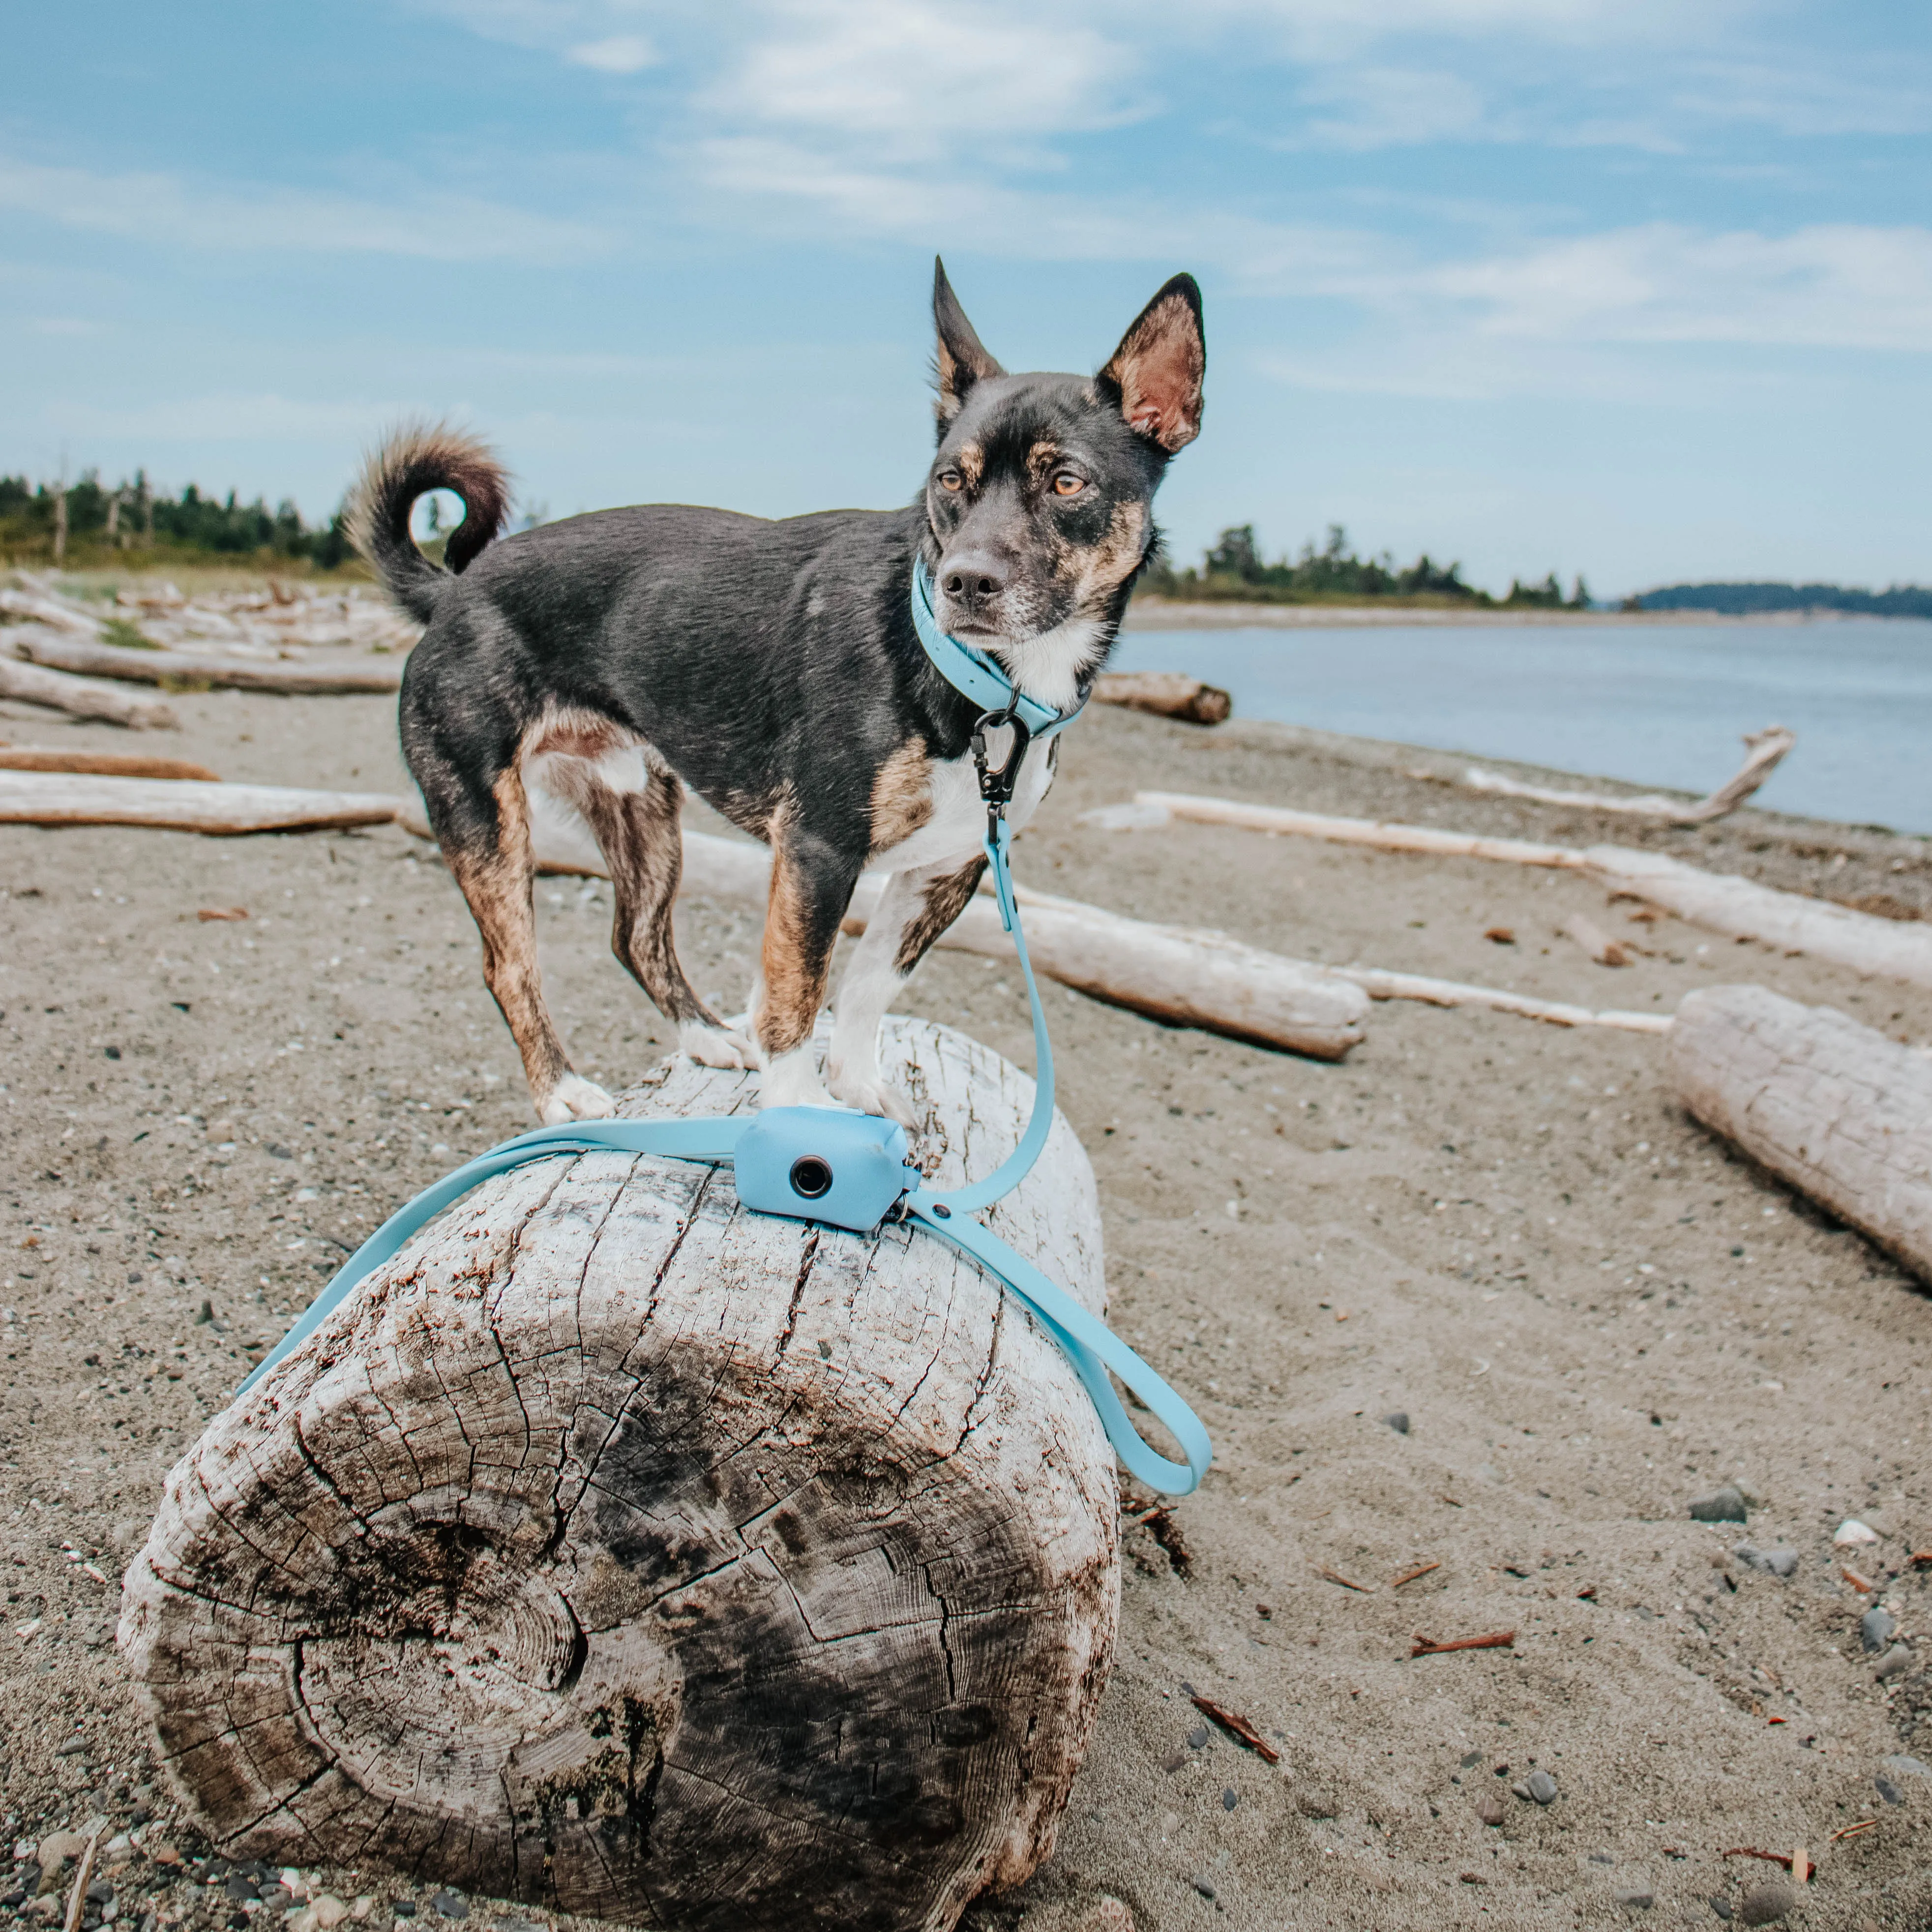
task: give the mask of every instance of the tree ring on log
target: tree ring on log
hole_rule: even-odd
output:
[[[499,1176],[415,1239],[288,1361],[222,1414],[170,1475],[154,1532],[128,1573],[121,1635],[171,1780],[225,1852],[288,1863],[381,1862],[483,1893],[668,1928],[944,1928],[980,1891],[1018,1882],[1047,1854],[1108,1672],[1120,1583],[1113,1456],[1084,1390],[1044,1332],[963,1256],[902,1223],[866,1237],[743,1211],[725,1168],[599,1153]],[[919,1144],[942,1186],[986,1171],[1018,1138],[1031,1084],[992,1053],[945,1028],[893,1021],[885,1060],[928,1117]],[[1098,1213],[1090,1167],[1060,1119],[1038,1167],[991,1220],[1096,1312],[1105,1307]],[[626,1114],[717,1114],[750,1103],[748,1077],[674,1062],[624,1102]]]

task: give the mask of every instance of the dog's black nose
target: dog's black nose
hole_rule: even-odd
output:
[[[969,611],[997,598],[1007,586],[1008,573],[1005,565],[987,553],[974,552],[960,554],[946,563],[942,572],[941,584],[947,598]]]

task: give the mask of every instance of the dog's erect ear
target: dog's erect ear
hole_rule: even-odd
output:
[[[986,351],[962,309],[946,274],[942,260],[936,256],[933,298],[936,339],[934,371],[938,397],[935,410],[942,428],[956,417],[974,382],[1004,374],[1006,372]]]
[[[1194,439],[1200,430],[1205,356],[1201,292],[1192,276],[1181,273],[1166,283],[1131,326],[1099,377],[1119,389],[1122,413],[1130,426],[1172,454]]]

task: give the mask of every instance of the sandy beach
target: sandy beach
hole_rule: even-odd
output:
[[[1127,1534],[1121,1640],[1096,1733],[1051,1862],[1022,1892],[971,1909],[974,1932],[1069,1932],[1136,1928],[1546,1928],[1721,1924],[1784,1872],[1740,1847],[1816,1862],[1792,1924],[1920,1932],[1932,1919],[1932,1568],[1911,1561],[1932,1544],[1932,1297],[1856,1234],[1832,1224],[1690,1121],[1667,1090],[1657,1038],[1395,1004],[1374,1008],[1365,1045],[1330,1066],[1156,1024],[1052,988],[1062,1102],[1099,1175],[1115,1325],[1198,1406],[1218,1457],[1200,1494]],[[214,1867],[154,1772],[112,1641],[122,1567],[145,1535],[163,1476],[256,1357],[375,1220],[459,1160],[532,1122],[514,1050],[482,986],[475,928],[434,853],[399,830],[226,840],[119,829],[0,830],[6,1149],[0,1492],[8,1596],[0,1762],[19,1917],[52,1918],[65,1902],[52,1835],[101,1825],[117,1928],[231,1925],[274,1878]],[[1641,832],[1610,818],[1469,794],[1441,782],[1467,760],[1239,721],[1213,731],[1103,712],[1068,736],[1058,784],[1016,854],[1022,882],[1162,922],[1219,928],[1282,952],[1497,984],[1583,1005],[1668,1011],[1691,988],[1748,980],[1932,1043],[1932,994],[1712,935],[1666,917],[1646,924],[1574,876],[1402,856],[1182,824],[1125,834],[1082,826],[1078,814],[1148,785],[1574,843],[1616,838],[1900,916],[1932,913],[1926,842],[1748,812],[1702,831]],[[241,780],[401,790],[390,700],[181,696],[183,730],[154,747]],[[608,886],[553,878],[537,894],[550,1001],[580,1070],[614,1086],[642,1076],[673,1035],[609,956]],[[1024,1000],[1009,968],[935,953],[903,1004],[1028,1060]],[[682,910],[682,946],[701,991],[742,1003],[758,939],[746,910],[694,902]],[[1910,1670],[1877,1682],[1832,1532],[1855,1516],[1879,1536],[1851,1556],[1916,1653]],[[438,1923],[429,1888],[373,1870],[304,1873],[386,1932],[398,1914]],[[126,736],[6,708],[0,734],[18,744],[125,751]],[[1556,928],[1586,912],[1639,950],[1628,970],[1598,968]],[[1195,1694],[1245,1714],[1280,1754],[1273,1766],[1197,1714]],[[1693,1521],[1690,1501],[1733,1483],[1750,1499],[1748,1524]],[[1514,1646],[1412,1658],[1413,1643],[1506,1631]],[[470,1922],[517,1929],[545,1915],[475,1900]],[[1798,1553],[1789,1578],[1737,1558],[1742,1544]]]

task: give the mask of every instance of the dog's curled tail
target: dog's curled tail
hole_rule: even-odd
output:
[[[499,533],[509,508],[508,478],[494,452],[480,440],[444,424],[417,424],[404,427],[388,436],[369,459],[352,494],[347,514],[347,531],[357,550],[379,573],[394,598],[418,622],[428,623],[451,576],[461,572]],[[464,518],[446,542],[443,566],[435,565],[417,548],[410,531],[411,511],[422,495],[444,489],[460,497]]]

